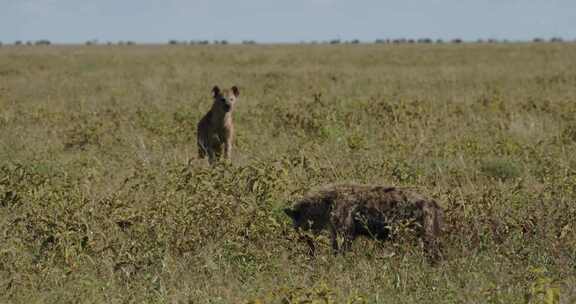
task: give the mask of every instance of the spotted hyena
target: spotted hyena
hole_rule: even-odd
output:
[[[219,87],[215,86],[212,90],[213,102],[211,109],[207,113],[200,121],[197,128],[197,140],[199,155],[200,159],[208,156],[208,161],[212,164],[223,156],[229,161],[231,154],[234,132],[234,126],[232,118],[232,113],[239,96],[239,89],[235,86],[228,90],[221,91]]]
[[[388,240],[394,237],[396,229],[404,225],[414,231],[419,238],[423,240],[425,252],[432,262],[438,261],[441,256],[441,251],[439,239],[442,231],[443,217],[443,212],[440,206],[433,200],[427,199],[420,195],[405,189],[374,185],[341,184],[327,186],[320,190],[306,195],[290,209],[284,209],[285,213],[292,218],[295,229],[310,230],[315,233],[319,233],[322,229],[328,229],[331,237],[331,243],[335,253],[343,253],[350,248],[352,242],[357,236],[362,235],[381,240]],[[313,243],[308,239],[312,251],[314,250]],[[342,244],[338,245],[341,238]]]

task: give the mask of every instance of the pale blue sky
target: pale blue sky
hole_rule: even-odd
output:
[[[96,38],[102,42],[108,41],[129,40],[140,42],[165,42],[170,39],[187,40],[201,39],[238,41],[253,40],[260,42],[293,42],[339,38],[344,40],[355,39],[370,41],[379,38],[463,38],[467,40],[486,38],[529,40],[535,37],[549,38],[557,36],[572,40],[576,38],[576,0],[357,0],[200,0],[0,0],[0,41],[7,42],[44,39],[62,43],[81,42]]]

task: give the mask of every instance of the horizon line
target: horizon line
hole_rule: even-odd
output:
[[[222,39],[168,39],[164,41],[142,41],[126,39],[114,40],[89,39],[84,41],[65,42],[59,41],[54,41],[45,38],[32,40],[28,39],[24,40],[17,39],[12,42],[8,42],[0,40],[0,45],[28,46],[49,45],[90,45],[94,46],[98,45],[102,46],[113,45],[132,45],[136,44],[141,45],[224,45],[228,44],[233,45],[298,45],[307,44],[312,45],[316,44],[320,45],[355,44],[435,44],[484,43],[556,43],[563,42],[565,43],[576,42],[576,38],[567,38],[560,36],[551,36],[547,37],[536,37],[528,39],[486,38],[469,39],[459,38],[376,38],[371,40],[334,38],[328,39],[289,41],[260,41],[253,39],[234,40]]]

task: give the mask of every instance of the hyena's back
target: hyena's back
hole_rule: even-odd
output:
[[[344,184],[340,185],[333,185],[320,191],[323,200],[331,201],[333,205],[331,215],[333,221],[338,221],[337,225],[346,224],[346,220],[354,221],[356,233],[361,234],[365,233],[387,235],[385,230],[395,223],[405,220],[414,220],[421,223],[428,230],[439,233],[441,228],[441,215],[442,211],[437,203],[409,190],[394,187],[365,185]],[[368,229],[372,231],[363,231]]]

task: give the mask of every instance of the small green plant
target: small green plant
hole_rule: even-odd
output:
[[[391,176],[393,176],[399,184],[412,184],[417,181],[421,174],[420,170],[412,164],[404,161],[399,161],[394,163],[391,169]]]
[[[480,168],[481,172],[487,176],[500,180],[504,180],[513,179],[519,177],[521,173],[520,167],[514,162],[510,160],[506,159],[496,158],[498,159],[491,159],[482,161]]]
[[[562,140],[567,144],[571,144],[576,142],[576,124],[573,124],[566,126],[561,135]]]
[[[531,270],[531,273],[534,278],[533,282],[531,283],[526,296],[527,302],[529,304],[560,304],[560,288],[555,284],[554,280],[546,276],[544,269],[540,268],[535,268]]]
[[[283,287],[275,290],[265,297],[247,301],[246,304],[262,304],[271,303],[294,304],[333,304],[337,303],[356,304],[364,304],[369,302],[364,297],[355,294],[351,295],[345,300],[337,300],[336,292],[325,283],[321,283],[311,287]]]

